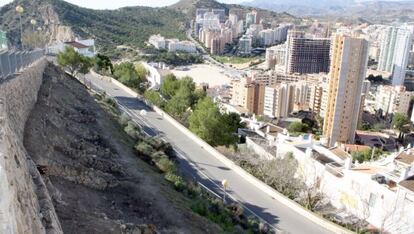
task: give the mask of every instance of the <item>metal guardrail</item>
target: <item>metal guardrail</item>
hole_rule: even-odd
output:
[[[15,74],[23,70],[28,67],[32,64],[40,59],[44,56],[44,50],[40,49],[29,51],[0,51],[0,80],[6,78],[11,75]]]

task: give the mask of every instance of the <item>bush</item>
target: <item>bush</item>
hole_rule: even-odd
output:
[[[154,162],[156,162],[162,159],[166,159],[168,160],[169,158],[165,153],[161,151],[158,151],[154,153],[151,156],[151,157]]]
[[[121,113],[123,114],[119,117],[119,121],[118,119],[120,125],[125,126],[126,126],[131,119],[128,114],[124,113]]]
[[[157,161],[156,162],[156,166],[164,173],[168,173],[172,174],[176,172],[177,170],[176,166],[175,166],[174,162],[166,158],[162,158]]]
[[[147,137],[145,140],[146,143],[152,146],[155,150],[160,151],[162,151],[169,155],[173,152],[173,149],[170,143],[166,142],[159,138],[155,137]]]
[[[116,102],[112,97],[108,96],[104,96],[106,97],[103,99],[103,102],[107,104],[111,107],[116,108],[117,104],[116,106]]]
[[[175,188],[180,191],[184,190],[186,188],[186,184],[183,178],[175,174],[171,173],[167,173],[165,176],[165,179],[170,182],[174,184]]]
[[[135,148],[139,154],[141,154],[147,156],[151,156],[155,151],[152,147],[152,146],[145,142],[142,142],[138,143],[135,147]]]
[[[140,136],[141,130],[136,123],[132,121],[128,121],[127,125],[124,129],[125,132],[131,137],[136,140],[140,139]]]

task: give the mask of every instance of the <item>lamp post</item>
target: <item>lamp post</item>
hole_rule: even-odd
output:
[[[226,197],[227,193],[226,189],[228,188],[228,182],[225,178],[223,181],[222,179],[222,183],[224,194],[223,199],[223,203],[226,203]]]
[[[35,26],[37,25],[37,21],[35,19],[31,19],[30,24],[32,25],[33,33],[35,30]]]
[[[22,20],[22,15],[24,11],[24,8],[20,5],[19,4],[16,8],[16,12],[17,12],[19,16],[20,26],[20,33],[21,33],[20,37],[22,50],[24,50],[23,40],[21,39],[23,39],[23,35]]]

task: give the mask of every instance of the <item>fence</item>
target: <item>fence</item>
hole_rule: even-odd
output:
[[[44,50],[40,49],[36,49],[38,50],[28,51],[8,51],[0,52],[0,80],[4,79],[10,75],[14,74],[21,71],[35,62],[40,59],[44,56]]]

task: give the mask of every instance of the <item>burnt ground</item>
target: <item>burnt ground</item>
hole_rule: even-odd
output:
[[[36,163],[46,183],[62,227],[64,233],[139,233],[154,230],[163,233],[216,233],[221,232],[219,227],[194,213],[189,209],[190,201],[176,190],[152,167],[137,157],[132,148],[134,142],[122,131],[120,126],[114,118],[98,104],[84,86],[75,79],[67,75],[53,65],[49,65],[44,74],[42,86],[38,96],[38,101],[26,124],[24,144],[29,154]]]

